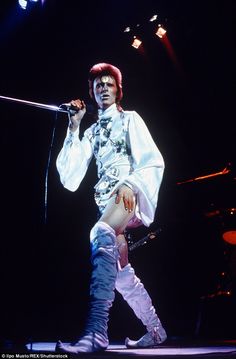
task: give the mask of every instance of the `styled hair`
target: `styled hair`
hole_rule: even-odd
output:
[[[95,64],[91,69],[90,68],[88,81],[89,83],[89,94],[92,99],[94,99],[93,86],[94,79],[101,76],[110,76],[114,77],[118,89],[117,94],[116,101],[118,109],[121,110],[120,103],[121,100],[123,96],[122,85],[122,76],[121,72],[118,68],[113,65],[106,63],[97,63],[99,64]]]

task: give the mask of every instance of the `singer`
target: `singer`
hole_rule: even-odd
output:
[[[115,289],[120,293],[146,328],[146,333],[137,341],[126,338],[125,343],[128,348],[144,348],[153,347],[165,341],[167,336],[149,295],[129,262],[128,255],[128,246],[124,235],[126,229],[143,225],[148,227],[153,221],[157,205],[159,191],[162,180],[164,168],[163,158],[152,138],[142,118],[134,111],[124,111],[121,106],[122,93],[122,76],[120,70],[111,64],[99,63],[91,68],[89,74],[89,93],[97,108],[97,121],[88,128],[84,133],[81,140],[79,138],[80,124],[86,112],[86,104],[80,99],[71,101],[71,107],[78,109],[75,113],[70,115],[69,125],[63,147],[58,156],[56,164],[63,186],[71,191],[76,191],[85,175],[92,157],[95,156],[97,167],[98,181],[95,186],[95,200],[101,216],[90,232],[92,270],[90,286],[90,307],[86,327],[83,335],[76,344],[67,345],[59,341],[56,346],[56,351],[77,354],[84,352],[91,352],[105,350],[109,344],[107,332],[109,312],[115,297]]]

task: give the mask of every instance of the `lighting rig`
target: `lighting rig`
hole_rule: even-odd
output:
[[[153,33],[153,31],[155,35],[161,39],[166,36],[167,31],[165,27],[159,20],[159,16],[155,13],[151,18],[142,25],[138,24],[137,23],[133,29],[131,26],[127,26],[123,31],[125,33],[129,35],[129,38],[131,35],[131,46],[136,49],[140,49],[142,45],[143,42],[142,37],[142,32],[144,27],[146,28],[151,22],[151,25],[154,24],[154,28],[152,25],[152,29],[147,29],[150,31],[149,32]],[[166,19],[163,21],[166,22]],[[155,23],[158,22],[158,24]]]

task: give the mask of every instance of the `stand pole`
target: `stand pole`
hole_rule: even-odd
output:
[[[2,100],[14,102],[23,104],[48,110],[55,111],[59,112],[68,113],[68,110],[64,109],[64,108],[53,105],[48,105],[40,103],[29,101],[24,100],[10,97],[2,96],[0,94],[0,100]]]

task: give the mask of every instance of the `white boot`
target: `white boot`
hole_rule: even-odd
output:
[[[125,267],[118,271],[116,282],[116,289],[123,297],[125,299],[136,315],[142,322],[147,329],[147,333],[143,337],[136,341],[133,341],[128,338],[127,337],[125,343],[128,348],[143,348],[152,347],[162,343],[166,340],[167,336],[165,330],[162,325],[156,313],[155,309],[152,304],[151,298],[138,277],[136,276],[133,268],[128,263]]]

